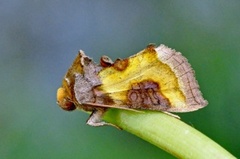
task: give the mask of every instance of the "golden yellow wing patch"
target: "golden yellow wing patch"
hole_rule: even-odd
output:
[[[186,58],[181,55],[182,54],[163,45],[156,48],[151,45],[144,50],[126,59],[120,60],[116,60],[110,67],[106,67],[101,70],[98,75],[102,84],[95,88],[97,99],[103,98],[110,98],[111,102],[109,104],[118,106],[119,107],[127,107],[135,109],[139,109],[162,110],[172,112],[185,112],[197,110],[207,105],[207,101],[203,99],[202,95],[199,89],[199,86],[194,76],[194,72],[191,67]]]

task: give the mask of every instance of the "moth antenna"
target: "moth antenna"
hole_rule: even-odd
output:
[[[116,109],[127,110],[140,113],[144,113],[144,111],[133,109],[125,107],[121,107],[108,105],[96,103],[83,103],[81,104],[95,107],[113,108]]]
[[[175,118],[180,119],[181,119],[179,116],[166,111],[161,111],[164,113]]]

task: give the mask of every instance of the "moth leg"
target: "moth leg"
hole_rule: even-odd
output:
[[[175,118],[180,119],[181,119],[179,116],[166,111],[161,111],[164,113]]]
[[[102,120],[102,117],[105,111],[103,110],[101,110],[97,109],[99,110],[94,110],[91,114],[86,123],[87,124],[91,126],[96,126],[94,127],[99,126],[106,126],[104,125],[112,126],[118,129],[122,129],[121,128],[113,124],[106,122]]]

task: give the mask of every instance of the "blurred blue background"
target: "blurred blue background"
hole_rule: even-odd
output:
[[[80,48],[97,62],[103,53],[114,59],[119,57],[125,58],[143,49],[149,43],[164,44],[179,51],[188,58],[193,67],[205,98],[210,102],[206,108],[191,113],[179,114],[184,122],[191,125],[211,138],[236,156],[240,158],[240,139],[239,135],[240,125],[240,98],[239,94],[240,70],[240,1],[235,0],[229,1],[220,0],[210,1],[161,1],[156,0],[142,1],[51,1],[20,1],[16,0],[8,1],[2,0],[0,4],[0,98],[0,152],[1,158],[72,158],[101,158],[108,159],[136,158],[140,159],[151,158],[175,158],[167,153],[129,133],[110,127],[104,127],[96,128],[84,125],[89,115],[79,111],[69,112],[62,111],[57,105],[55,97],[56,89],[60,86],[63,77]]]

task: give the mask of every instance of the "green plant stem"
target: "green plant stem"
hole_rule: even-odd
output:
[[[110,109],[105,113],[104,118],[105,121],[112,123],[129,132],[145,140],[179,158],[204,159],[214,158],[219,159],[231,159],[236,158],[219,145],[209,138],[192,127],[186,124],[180,120],[161,112],[147,111],[143,112],[125,111],[127,110]]]

